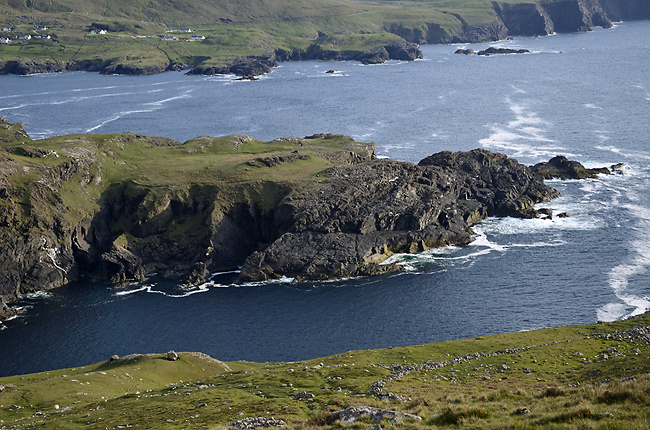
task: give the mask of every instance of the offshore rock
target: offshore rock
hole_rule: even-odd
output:
[[[352,277],[400,270],[401,266],[380,264],[391,254],[406,252],[419,252],[446,245],[468,243],[472,232],[471,225],[489,216],[512,216],[530,219],[538,215],[533,205],[558,197],[559,193],[546,185],[525,166],[503,155],[479,149],[464,153],[443,152],[424,159],[418,165],[388,160],[380,160],[328,169],[319,185],[283,199],[275,211],[275,222],[286,226],[286,231],[264,249],[255,252],[246,259],[239,275],[245,280],[261,280],[285,277],[300,279],[323,279]]]
[[[526,49],[522,49],[500,48],[490,47],[485,50],[479,51],[476,55],[487,56],[498,54],[519,54],[530,53],[530,51]]]
[[[564,156],[557,156],[546,162],[541,162],[531,167],[531,171],[545,179],[581,179],[596,178],[600,174],[611,174],[611,172],[607,167],[597,168],[587,168],[577,161],[570,161]]]

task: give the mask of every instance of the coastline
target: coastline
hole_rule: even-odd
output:
[[[641,2],[621,4],[619,0],[566,0],[559,2],[538,1],[538,3],[508,4],[493,3],[484,13],[483,22],[474,23],[461,13],[442,12],[445,18],[454,21],[442,24],[436,21],[411,23],[390,18],[381,26],[371,20],[368,25],[374,26],[374,30],[340,31],[315,25],[316,34],[308,34],[289,43],[259,30],[265,36],[264,49],[242,48],[237,38],[230,40],[224,39],[223,31],[231,26],[234,31],[238,23],[221,24],[224,28],[207,30],[208,37],[195,41],[187,38],[169,42],[153,34],[125,33],[107,24],[91,23],[92,31],[105,31],[98,37],[74,33],[87,30],[79,28],[69,35],[56,36],[58,31],[72,31],[44,26],[55,35],[46,41],[14,40],[19,34],[6,26],[7,43],[0,45],[0,74],[16,74],[20,75],[72,71],[91,71],[106,74],[142,75],[190,69],[189,74],[215,75],[233,74],[243,79],[255,80],[257,76],[269,73],[279,62],[307,60],[341,61],[346,60],[359,61],[365,64],[379,64],[391,59],[411,61],[422,57],[419,44],[448,44],[494,42],[517,36],[542,36],[560,33],[587,32],[594,26],[609,28],[617,21],[650,19],[650,14]],[[175,46],[189,43],[213,45],[217,41],[239,47],[233,53],[228,49],[204,55],[209,51],[192,49],[196,54],[178,54]],[[106,54],[85,55],[82,48],[99,42],[109,47]],[[67,51],[70,40],[81,37],[83,42],[74,56],[60,54]],[[133,52],[117,57],[108,52],[125,50]],[[25,52],[38,52],[38,54],[22,54],[23,48],[16,51],[16,47],[32,47]]]

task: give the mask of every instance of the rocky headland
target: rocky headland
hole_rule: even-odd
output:
[[[530,168],[504,155],[479,149],[468,152],[440,152],[415,164],[375,158],[374,144],[359,143],[346,136],[325,134],[260,142],[248,136],[202,137],[183,143],[166,138],[125,133],[110,135],[74,135],[32,141],[21,125],[0,121],[0,311],[7,316],[12,310],[7,304],[22,294],[53,288],[84,277],[102,278],[116,285],[143,280],[152,272],[175,277],[188,284],[202,284],[216,271],[241,269],[242,280],[263,280],[285,277],[316,280],[380,274],[400,270],[402,266],[382,263],[394,253],[419,252],[444,245],[469,243],[474,223],[491,216],[532,217],[553,215],[534,206],[560,196],[557,191],[543,183],[543,177],[576,177],[572,172],[580,170],[579,163],[550,161],[555,170]]]

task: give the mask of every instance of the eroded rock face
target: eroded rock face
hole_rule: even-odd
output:
[[[340,278],[399,271],[399,266],[379,264],[390,255],[399,252],[419,252],[446,245],[468,243],[471,236],[471,225],[489,216],[512,216],[530,218],[538,215],[533,205],[560,196],[557,191],[547,186],[526,167],[503,155],[480,150],[464,153],[441,152],[422,160],[419,165],[387,160],[378,160],[353,166],[335,167],[326,172],[328,178],[315,187],[283,199],[276,211],[276,221],[288,226],[287,231],[265,248],[247,257],[240,276],[246,280],[262,280],[284,276],[302,279]]]

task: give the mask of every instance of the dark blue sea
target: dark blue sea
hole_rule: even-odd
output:
[[[540,220],[490,219],[477,226],[472,244],[401,257],[409,270],[396,275],[322,283],[240,283],[234,273],[216,275],[211,283],[187,291],[171,280],[158,279],[116,290],[105,284],[76,284],[21,298],[22,316],[0,324],[0,376],[91,364],[117,354],[199,350],[221,360],[288,361],[312,358],[351,350],[415,344],[562,325],[621,319],[650,310],[650,83],[648,79],[650,22],[635,22],[587,33],[512,40],[489,45],[529,49],[531,54],[482,57],[453,54],[460,46],[484,50],[488,45],[423,46],[424,60],[365,66],[352,62],[286,62],[258,82],[240,82],[228,77],[187,76],[177,72],[148,76],[105,76],[81,72],[24,77],[0,76],[0,114],[12,122],[22,121],[33,138],[73,133],[104,133],[128,131],[185,140],[204,135],[248,134],[261,140],[326,132],[347,134],[361,141],[376,141],[378,155],[413,162],[440,150],[467,150],[480,147],[506,154],[530,165],[561,153],[590,167],[625,162],[624,174],[583,181],[550,181],[564,196],[544,206],[571,214],[568,219]]]

